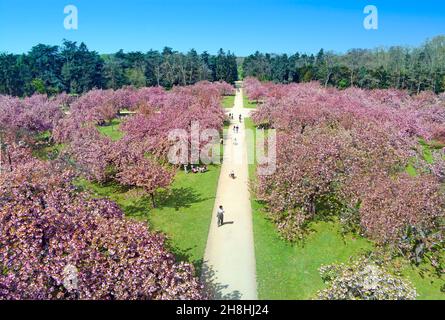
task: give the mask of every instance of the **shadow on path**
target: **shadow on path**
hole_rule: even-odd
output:
[[[201,280],[204,285],[204,289],[210,299],[215,300],[241,300],[242,294],[237,290],[228,293],[224,293],[224,290],[228,288],[228,286],[217,282],[215,273],[212,268],[208,266],[205,261],[202,266]]]

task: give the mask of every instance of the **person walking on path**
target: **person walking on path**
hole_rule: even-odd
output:
[[[222,204],[217,211],[218,227],[222,226],[224,223],[224,210]]]

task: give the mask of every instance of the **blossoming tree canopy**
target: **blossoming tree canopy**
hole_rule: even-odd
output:
[[[319,214],[338,214],[345,229],[357,228],[372,239],[383,244],[396,244],[400,250],[418,262],[425,252],[433,253],[428,259],[436,266],[440,265],[440,250],[444,235],[440,225],[445,215],[444,207],[445,199],[441,184],[444,179],[445,161],[443,155],[443,145],[433,139],[442,137],[441,131],[445,126],[445,97],[425,93],[415,96],[396,90],[366,90],[351,88],[343,91],[323,88],[318,83],[284,85],[259,82],[255,79],[247,79],[245,85],[248,96],[252,99],[261,99],[261,103],[252,116],[254,124],[276,128],[278,132],[277,147],[277,170],[270,176],[258,176],[256,187],[258,197],[266,202],[268,212],[285,239],[294,240],[300,238],[302,229]],[[416,166],[415,173],[407,174],[408,166]],[[440,146],[436,152],[430,145]]]
[[[0,299],[201,299],[201,286],[194,276],[193,267],[187,264],[175,262],[173,256],[165,250],[163,237],[158,234],[152,234],[143,223],[135,222],[124,218],[121,210],[113,203],[107,200],[94,200],[87,194],[80,193],[74,189],[71,180],[73,176],[71,172],[54,163],[47,163],[37,160],[31,160],[16,167],[0,176],[0,265],[3,271],[0,275]],[[77,282],[73,286],[66,286],[65,271],[68,265],[75,269]]]

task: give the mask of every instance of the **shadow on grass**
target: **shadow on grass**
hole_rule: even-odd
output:
[[[204,289],[209,298],[213,300],[241,300],[242,294],[237,290],[228,293],[224,293],[224,290],[228,288],[228,285],[220,284],[216,279],[216,274],[214,270],[204,262],[202,266],[201,273],[201,280],[204,285]]]
[[[180,188],[174,188],[170,190],[164,190],[157,193],[156,197],[156,201],[159,208],[161,210],[164,208],[173,208],[177,211],[182,208],[189,208],[193,204],[208,200],[210,198],[202,198],[196,191],[191,188],[186,188],[182,187]]]
[[[94,192],[101,196],[107,197],[111,196],[115,194],[123,194],[131,190],[131,187],[123,185],[120,184],[112,180],[110,180],[102,183],[89,183],[87,182],[86,186],[84,185],[82,186],[87,188],[86,189]]]
[[[141,196],[141,197],[132,201],[131,202],[131,203],[122,205],[123,210],[126,214],[127,216],[132,217],[144,217],[148,216],[149,213],[152,208],[152,204],[150,199],[146,196]]]

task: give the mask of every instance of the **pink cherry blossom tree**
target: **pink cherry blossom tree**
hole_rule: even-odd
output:
[[[203,298],[201,285],[194,275],[193,266],[183,263],[176,263],[172,254],[167,252],[164,245],[164,238],[159,234],[150,233],[145,224],[124,218],[121,210],[114,203],[107,200],[94,200],[89,194],[79,193],[72,184],[73,173],[56,163],[31,160],[14,167],[12,171],[0,174],[0,258],[0,300],[36,299],[129,300],[199,299]]]

